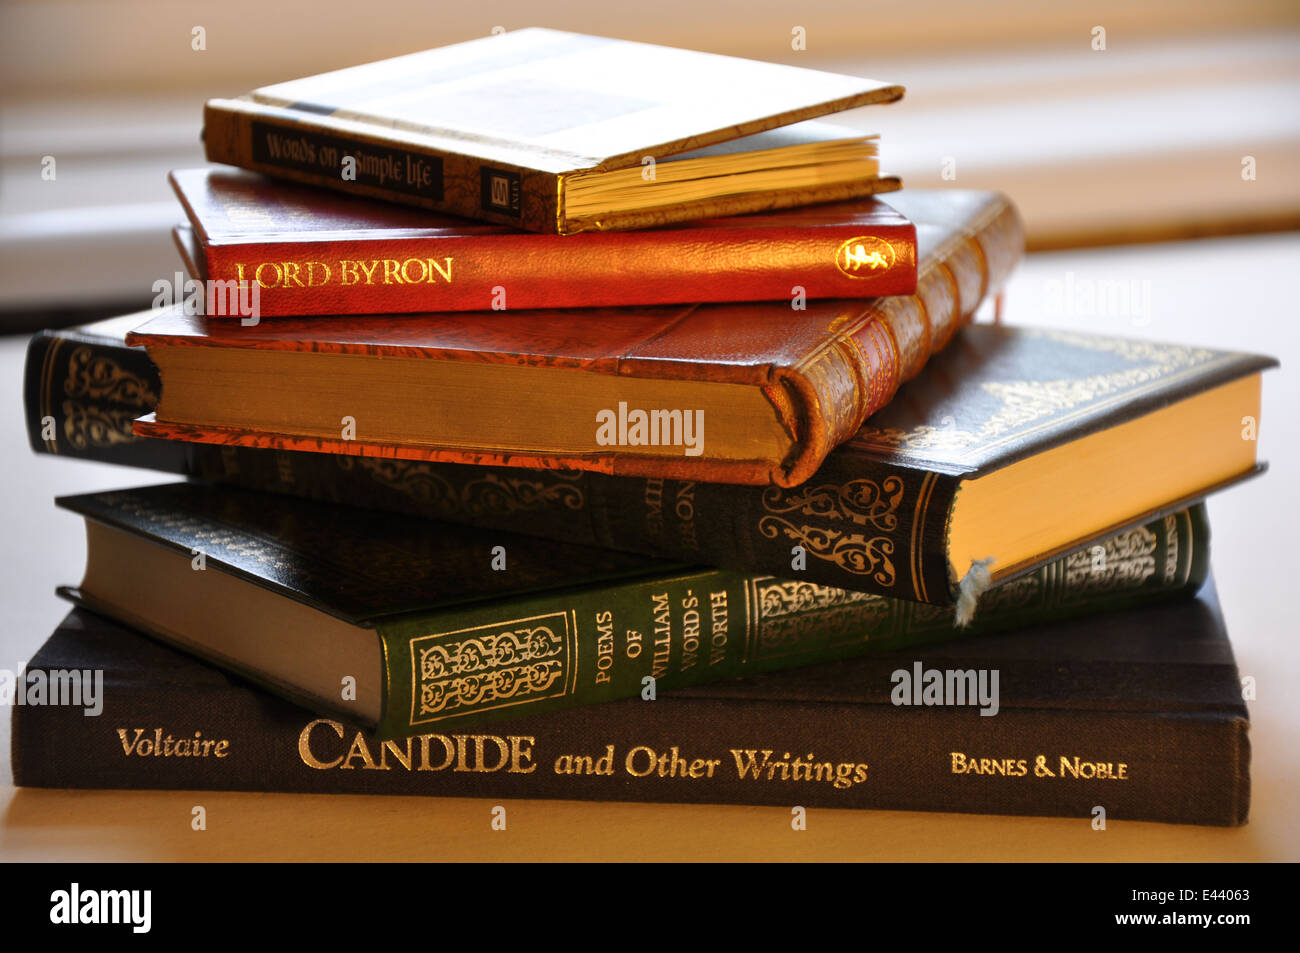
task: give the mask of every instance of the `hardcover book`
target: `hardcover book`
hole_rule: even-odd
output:
[[[631,475],[794,486],[810,476],[832,448],[847,439],[943,346],[1014,266],[1024,243],[1020,219],[1003,195],[978,192],[903,192],[896,207],[918,226],[918,292],[913,296],[609,309],[467,312],[406,317],[366,316],[340,321],[286,318],[250,325],[185,313],[184,306],[163,312],[127,338],[147,348],[165,384],[155,416],[136,424],[142,434],[183,440],[395,458],[587,470]]]
[[[37,334],[29,347],[25,387],[30,440],[38,452],[116,462],[333,502],[341,502],[752,572],[786,576],[802,561],[801,577],[825,585],[935,604],[953,603],[957,580],[970,571],[950,557],[947,523],[967,474],[985,474],[1179,402],[1178,396],[1275,363],[1266,359],[1193,348],[1021,328],[972,325],[848,443],[831,453],[816,474],[796,492],[678,480],[406,461],[190,443],[141,437],[132,432],[131,420],[152,409],[161,384],[143,349],[126,346],[122,338],[135,316],[81,328]],[[1159,516],[1179,491],[1171,483],[1149,513],[1136,511],[1124,478],[1127,465],[1095,478],[1108,492],[1076,491],[1115,505],[1085,525],[1057,526],[1064,551],[1084,548],[1106,533]],[[1254,447],[1248,423],[1238,418],[1223,444],[1237,450]],[[1046,549],[1019,569],[989,566],[989,576],[1008,580],[1053,558]],[[1035,491],[1065,498],[1076,474],[1070,467]],[[1157,459],[1202,467],[1183,446],[1157,452]],[[1208,426],[1186,445],[1194,448],[1218,431]],[[1061,513],[1075,512],[1074,503],[1061,503]]]
[[[1246,822],[1250,798],[1248,713],[1211,584],[1197,598],[739,680],[661,692],[652,702],[636,698],[589,709],[558,711],[471,733],[430,728],[402,741],[381,741],[332,717],[318,717],[82,609],[73,611],[30,663],[32,671],[104,672],[103,712],[94,718],[69,705],[17,705],[13,712],[13,767],[16,784],[36,787],[267,791],[505,798],[532,798],[750,804],[820,808],[857,808],[1063,816],[1090,824],[1101,805],[1109,822],[1137,820],[1231,826]],[[954,673],[973,686],[965,705],[928,705],[905,680],[916,676]],[[990,717],[992,691],[979,700],[979,673],[998,673],[997,714]]]
[[[62,592],[69,598],[256,680],[312,708],[376,728],[386,737],[404,736],[438,728],[465,728],[523,715],[851,655],[882,645],[954,636],[952,613],[801,581],[671,564],[638,556],[246,491],[184,483],[59,499],[58,505],[86,517],[88,565],[80,586]],[[1109,542],[1098,558],[1055,565],[1035,579],[991,596],[977,625],[980,630],[1161,599],[1195,588],[1204,577],[1207,552],[1203,511],[1192,510]]]
[[[202,282],[255,283],[260,316],[482,310],[503,299],[511,309],[603,307],[727,301],[791,300],[792,293],[811,298],[848,298],[912,294],[916,289],[916,228],[885,203],[870,198],[813,207],[698,221],[659,229],[589,234],[566,238],[481,223],[270,180],[250,173],[205,169],[172,172],[171,182],[190,219],[173,233],[191,275]],[[225,286],[226,294],[208,294],[208,315],[234,315]]]
[[[1155,519],[1264,470],[1257,456],[1262,371],[1277,364],[1269,357],[1112,337],[980,324],[964,328],[954,342],[800,486],[756,488],[677,479],[632,479],[593,474],[344,458],[329,464],[304,454],[213,453],[200,468],[213,479],[327,500],[354,501],[377,507],[744,570],[788,575],[793,567],[820,584],[940,605],[957,603],[960,620],[973,618],[984,586],[1017,578],[1064,553],[1085,549],[1101,538]]]
[[[207,160],[349,192],[540,232],[559,233],[632,228],[858,197],[898,188],[898,180],[878,176],[875,137],[808,120],[837,111],[899,99],[902,87],[867,79],[593,36],[530,28],[265,87],[237,99],[211,99],[204,110],[204,138]]]

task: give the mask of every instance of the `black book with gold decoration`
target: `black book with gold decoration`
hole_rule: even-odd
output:
[[[124,345],[125,323],[41,334],[32,342],[27,367],[28,426],[34,448],[41,451],[127,463],[250,487],[752,572],[938,605],[962,601],[963,617],[970,618],[984,588],[1036,572],[1053,559],[1160,517],[1263,469],[1256,457],[1262,372],[1277,363],[1268,357],[1078,333],[983,325],[970,325],[850,441],[833,451],[808,482],[791,489],[356,457],[154,440],[133,435],[130,420],[151,411],[160,383],[143,350]]]

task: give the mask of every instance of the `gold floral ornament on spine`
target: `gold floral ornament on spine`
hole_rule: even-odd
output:
[[[841,485],[829,484],[787,490],[771,486],[763,492],[762,503],[765,513],[758,522],[759,532],[768,539],[777,539],[782,535],[802,546],[810,556],[830,562],[855,575],[868,575],[881,586],[893,586],[896,580],[894,535],[899,525],[897,510],[904,497],[905,483],[900,477],[892,475],[879,482],[866,479],[854,480]],[[835,523],[849,524],[841,529]]]
[[[362,471],[375,481],[396,491],[417,502],[433,505],[445,513],[469,515],[492,514],[504,515],[541,509],[558,504],[571,511],[581,511],[586,501],[580,485],[581,473],[574,471],[550,471],[535,475],[509,476],[493,473],[469,480],[459,487],[431,464],[415,461],[341,456],[338,463],[342,469]]]
[[[757,625],[749,646],[748,659],[757,661],[797,655],[802,652],[864,641],[880,631],[891,611],[890,603],[882,596],[820,585],[815,583],[762,577],[751,582],[751,597],[754,603]]]
[[[153,408],[158,398],[154,389],[141,377],[124,369],[112,358],[98,354],[90,346],[78,346],[69,356],[63,390],[66,399],[61,403],[64,435],[72,447],[81,450],[91,447],[107,447],[132,443],[138,439],[133,432],[133,420],[143,412]]]
[[[67,397],[110,402],[135,407],[153,409],[159,397],[141,377],[125,370],[110,357],[96,356],[92,348],[84,346],[76,348],[70,356],[64,391]]]
[[[572,640],[568,617],[563,612],[549,615],[410,639],[413,668],[413,703],[410,723],[414,725],[473,712],[480,712],[567,694],[573,662]]]

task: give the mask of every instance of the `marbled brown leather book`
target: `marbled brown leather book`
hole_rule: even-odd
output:
[[[1022,252],[1022,224],[1012,204],[997,192],[898,192],[896,207],[917,226],[919,264],[916,294],[859,300],[837,299],[642,308],[441,313],[405,317],[283,318],[254,324],[187,314],[181,307],[164,312],[130,335],[127,343],[144,346],[160,370],[164,391],[155,416],[136,423],[141,434],[191,441],[418,460],[587,470],[615,474],[791,486],[801,483],[939,350],[1008,274]]]

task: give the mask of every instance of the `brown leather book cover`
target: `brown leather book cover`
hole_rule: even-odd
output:
[[[802,311],[785,302],[634,309],[603,309],[577,316],[572,311],[494,312],[424,315],[399,321],[370,316],[335,320],[281,319],[248,326],[169,311],[129,335],[128,344],[144,346],[163,368],[163,398],[156,414],[136,422],[137,434],[192,441],[407,459],[587,470],[619,474],[794,487],[809,477],[836,445],[850,438],[973,314],[981,300],[1007,276],[1024,247],[1021,221],[1009,200],[994,192],[899,193],[895,206],[917,225],[919,258],[917,294],[855,301],[808,301]],[[177,348],[238,348],[250,353],[289,352],[522,366],[645,380],[734,385],[759,391],[786,442],[780,455],[745,460],[711,456],[706,442],[700,455],[651,454],[635,444],[560,454],[492,444],[493,434],[477,434],[473,448],[431,431],[383,442],[338,438],[338,416],[315,432],[286,433],[254,426],[221,427],[202,420],[169,418],[168,401],[178,390],[167,379],[163,351]],[[517,414],[530,430],[544,437],[557,414],[579,413],[577,406],[554,407],[518,392]],[[772,421],[746,420],[730,436],[741,442]]]
[[[178,246],[196,280],[256,282],[261,316],[483,310],[503,291],[511,309],[571,308],[789,299],[797,287],[805,298],[860,298],[913,293],[916,287],[916,228],[893,208],[875,198],[685,223],[664,228],[563,236],[528,232],[281,182],[243,171],[194,169],[174,171],[169,177],[193,228],[176,232]],[[208,314],[219,317],[221,295],[209,296]]]
[[[243,97],[208,101],[203,119],[207,159],[359,195],[550,233],[637,228],[702,218],[859,197],[899,188],[897,179],[877,176],[875,160],[861,163],[864,172],[829,181],[824,175],[705,200],[658,203],[596,215],[582,215],[570,186],[581,176],[627,169],[640,171],[648,158],[665,164],[686,153],[754,136],[741,150],[755,153],[796,143],[866,138],[854,131],[798,130],[799,123],[847,109],[900,99],[903,87],[877,80],[628,41],[538,28],[528,28],[256,89]]]

